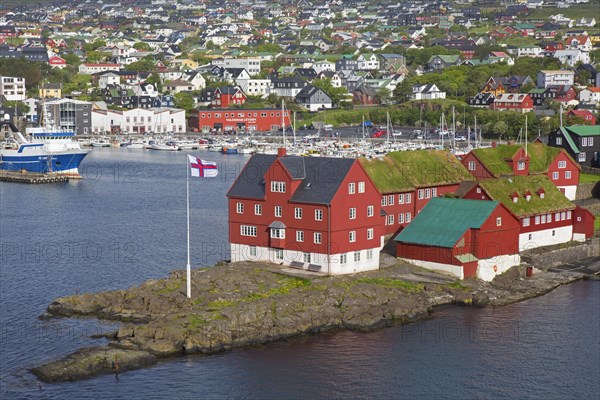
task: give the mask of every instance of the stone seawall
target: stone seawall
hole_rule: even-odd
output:
[[[526,251],[522,253],[522,260],[540,269],[548,269],[563,264],[572,262],[577,260],[581,260],[589,257],[600,256],[600,237],[595,237],[583,243],[572,242],[555,246],[534,249]]]

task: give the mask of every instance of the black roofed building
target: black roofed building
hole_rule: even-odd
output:
[[[228,192],[229,206],[229,237],[232,261],[265,261],[332,275],[360,272],[379,268],[379,253],[383,245],[382,236],[381,196],[361,165],[356,159],[342,158],[286,156],[285,149],[280,149],[278,155],[255,154],[249,160]]]

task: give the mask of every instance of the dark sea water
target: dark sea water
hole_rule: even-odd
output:
[[[0,183],[0,399],[224,399],[312,399],[316,398],[403,399],[600,399],[600,282],[584,281],[561,287],[545,296],[500,308],[440,308],[433,320],[366,333],[348,332],[329,333],[210,356],[192,356],[165,360],[152,368],[120,374],[118,381],[112,374],[80,382],[49,385],[41,384],[27,371],[30,367],[61,357],[79,348],[103,343],[88,336],[112,328],[112,324],[89,319],[59,319],[44,321],[36,319],[54,298],[81,292],[126,288],[148,279],[165,277],[170,270],[185,268],[185,157],[184,153],[115,149],[94,150],[82,164],[83,181],[40,186]],[[249,156],[225,156],[212,152],[199,151],[191,153],[220,163],[221,173],[218,178],[190,182],[192,225],[192,265],[208,265],[227,257],[226,192]]]

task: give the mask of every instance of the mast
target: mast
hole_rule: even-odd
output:
[[[364,142],[365,136],[365,122],[364,115],[362,115],[362,138]]]
[[[478,148],[478,144],[477,127],[477,122],[476,115],[474,115],[474,126],[475,144],[475,148]]]
[[[388,145],[390,142],[390,122],[389,111],[385,114],[387,115],[386,128],[386,134]]]
[[[452,110],[452,122],[453,126],[452,145],[452,149],[454,153],[456,150],[455,145],[456,147],[456,131],[455,112],[455,108],[453,105]]]
[[[527,132],[528,118],[526,113],[525,118],[525,155],[527,158],[528,150],[528,145]]]
[[[285,124],[284,111],[284,101],[282,98],[281,105],[281,122],[282,128],[283,142],[283,146],[285,149],[286,145]]]
[[[294,111],[293,114],[293,124],[292,128],[293,138],[293,143],[295,146],[296,142],[296,137],[295,133],[296,129],[296,111]]]

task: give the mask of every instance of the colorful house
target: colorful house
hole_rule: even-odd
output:
[[[427,150],[391,152],[384,157],[371,159],[361,158],[360,162],[382,195],[381,208],[384,218],[383,234],[388,235],[394,234],[411,223],[412,219],[420,212],[431,199],[456,192],[461,182],[473,180],[472,176],[450,152]]]
[[[231,105],[240,105],[246,102],[247,97],[239,87],[235,86],[226,86],[217,88],[214,93],[214,98],[212,104],[216,107],[228,107]]]
[[[362,166],[356,159],[342,158],[286,156],[285,149],[279,149],[278,155],[255,154],[249,160],[228,192],[229,210],[229,238],[232,261],[266,261],[336,275],[377,269],[379,265],[379,254],[383,245],[381,216],[380,212],[381,195]]]
[[[547,142],[551,146],[563,148],[568,154],[582,166],[593,167],[597,168],[600,167],[600,126],[576,125],[567,127],[563,126],[550,134]]]
[[[576,206],[568,200],[562,192],[544,175],[535,175],[531,176],[516,176],[509,178],[504,178],[481,180],[462,197],[475,200],[499,201],[520,220],[519,251],[543,246],[547,246],[577,240],[585,240],[590,230],[593,232],[593,220],[589,216],[587,211]],[[578,216],[583,217],[578,226],[574,224]]]
[[[476,179],[485,179],[515,176],[540,175],[545,175],[571,200],[575,200],[580,173],[580,166],[563,150],[547,146],[537,141],[525,147],[520,145],[500,145],[490,148],[481,148],[473,150],[462,158],[461,162]]]
[[[512,266],[520,264],[519,247],[519,220],[498,201],[483,201],[448,198],[435,198],[417,215],[414,221],[395,238],[397,256],[425,268],[449,273],[461,279],[476,277],[490,282],[495,276],[504,272]]]
[[[490,108],[494,110],[507,110],[514,111],[522,113],[526,113],[533,110],[533,101],[528,94],[518,93],[504,93],[496,97]]]

